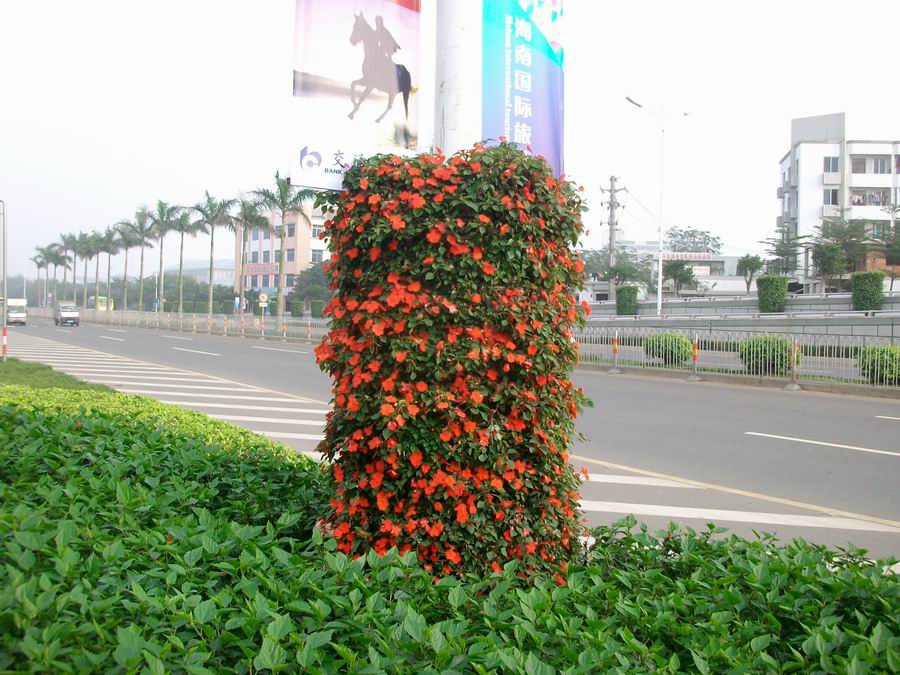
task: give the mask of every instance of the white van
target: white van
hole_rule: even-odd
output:
[[[12,298],[7,301],[7,314],[6,321],[8,325],[18,324],[23,326],[26,325],[27,317],[27,309],[26,311],[27,301],[24,299],[14,299]]]
[[[57,305],[54,320],[55,325],[68,325],[79,326],[80,322],[80,315],[78,307],[73,304],[67,304],[63,303]]]

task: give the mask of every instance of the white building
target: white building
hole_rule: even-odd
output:
[[[232,260],[214,260],[213,273],[213,285],[225,285],[229,286],[233,285],[235,278],[235,269]],[[209,277],[209,261],[197,260],[185,260],[183,266],[183,276],[193,278],[198,282],[204,284],[208,283]],[[166,266],[165,271],[166,275],[178,273],[178,264]]]
[[[327,261],[330,257],[326,240],[320,239],[325,218],[321,212],[308,205],[304,208],[311,224],[297,214],[289,215],[287,221],[285,244],[285,284],[287,289],[293,288],[297,274],[313,265]],[[276,291],[277,283],[278,263],[280,256],[279,238],[267,230],[255,229],[249,233],[244,267],[245,289],[249,290],[254,289],[272,293]],[[235,248],[235,268],[239,268],[242,234],[239,229],[236,235]],[[268,220],[274,225],[278,224],[278,215],[272,212]],[[234,289],[238,291],[238,279],[234,277]]]
[[[865,131],[856,126],[849,126],[844,113],[793,119],[791,123],[791,149],[780,161],[780,186],[777,191],[780,209],[776,225],[786,224],[796,236],[814,236],[824,217],[838,216],[843,208],[848,219],[866,219],[874,232],[891,220],[884,208],[900,199],[900,140],[867,140]],[[811,244],[807,244],[799,262],[798,276],[802,279],[812,276]]]

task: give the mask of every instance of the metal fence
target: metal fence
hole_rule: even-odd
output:
[[[681,371],[699,377],[703,372],[800,382],[850,383],[892,388],[900,388],[900,347],[887,338],[841,335],[766,333],[747,331],[699,330],[640,327],[616,328],[592,323],[576,331],[574,336],[580,345],[580,362],[588,364]],[[186,332],[320,342],[328,330],[328,320],[323,318],[265,317],[246,315],[154,313],[150,312],[86,310],[80,314],[83,321],[110,325],[143,327]],[[53,318],[49,309],[31,309],[30,315]]]

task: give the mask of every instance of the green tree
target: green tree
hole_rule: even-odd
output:
[[[165,301],[165,285],[163,265],[164,261],[164,241],[166,234],[173,229],[174,221],[182,210],[181,208],[159,200],[154,211],[150,213],[149,217],[152,224],[154,237],[159,243],[159,274],[157,278],[157,312],[163,312]]]
[[[204,200],[191,208],[200,216],[197,223],[201,225],[204,231],[210,235],[210,254],[208,288],[208,315],[212,315],[213,299],[214,246],[214,234],[217,227],[230,227],[231,219],[230,209],[236,204],[236,199],[227,199],[215,200],[206,190]]]
[[[664,261],[663,268],[663,279],[672,280],[677,297],[683,288],[695,288],[697,284],[692,268],[684,260],[670,260]]]
[[[179,254],[179,265],[177,278],[178,292],[178,314],[183,315],[183,248],[185,235],[193,237],[205,231],[205,226],[202,220],[194,221],[191,220],[191,211],[185,209],[179,212],[170,222],[170,230],[179,233],[180,237]]]
[[[61,266],[66,269],[70,260],[69,256],[65,252],[60,244],[56,243],[52,243],[43,249],[45,259],[48,265],[53,267],[54,284],[53,287],[53,296],[54,302],[58,302],[58,268]]]
[[[746,254],[739,259],[737,265],[737,273],[744,276],[748,294],[750,291],[753,279],[758,272],[762,271],[765,265],[761,257],[756,255]]]
[[[47,270],[48,264],[46,256],[47,251],[47,247],[35,247],[36,254],[29,260],[34,263],[37,270],[37,299],[38,297],[37,306],[42,306],[44,296],[41,291],[41,269]]]
[[[105,253],[107,257],[106,296],[107,298],[106,311],[111,311],[111,302],[108,301],[112,298],[111,275],[111,258],[121,250],[122,244],[119,231],[118,226],[110,226],[100,236],[99,241],[101,249],[101,253]],[[99,307],[95,296],[95,308]]]
[[[900,266],[900,205],[893,205],[882,209],[890,215],[891,221],[874,239],[874,247],[885,257],[886,272],[891,279],[889,289],[892,293],[895,279],[898,275],[898,266]]]
[[[841,209],[838,215],[822,219],[815,240],[816,244],[835,244],[842,250],[844,264],[844,271],[855,272],[859,266],[859,262],[865,255],[869,238],[867,221],[862,219],[846,219],[846,209]],[[832,264],[832,270],[836,267]]]
[[[123,311],[128,309],[128,257],[129,249],[137,246],[137,241],[134,232],[134,222],[125,220],[117,223],[116,228],[120,249],[124,254],[124,265],[122,285],[122,299],[120,307]]]
[[[236,214],[232,217],[231,226],[241,240],[241,252],[238,271],[239,299],[239,309],[243,312],[245,293],[245,279],[244,270],[246,262],[246,255],[247,243],[250,231],[256,228],[263,229],[269,226],[268,220],[260,213],[258,202],[245,199],[240,199]]]
[[[843,275],[847,270],[846,253],[839,244],[832,242],[819,242],[814,245],[812,252],[813,260],[819,273],[823,280],[823,291],[828,293],[828,280]]]
[[[135,214],[131,226],[131,230],[133,234],[135,242],[134,246],[140,246],[139,280],[138,293],[138,311],[144,312],[144,256],[146,247],[151,246],[155,238],[155,232],[150,211],[142,205]]]
[[[79,252],[84,262],[84,270],[82,286],[82,309],[87,310],[88,288],[88,263],[98,255],[98,242],[96,233],[88,233],[80,232],[78,241],[79,247]]]
[[[286,252],[284,239],[286,235],[286,220],[288,215],[298,214],[298,227],[300,217],[304,220],[307,226],[311,228],[311,222],[303,209],[304,203],[312,200],[315,195],[313,191],[306,189],[298,189],[292,186],[288,177],[282,177],[276,171],[274,189],[266,188],[256,190],[252,192],[262,205],[273,210],[278,215],[279,223],[274,228],[280,243],[276,314],[283,319],[285,307],[285,262]]]
[[[324,268],[324,263],[316,263],[297,275],[295,282],[293,297],[297,298],[303,301],[305,313],[311,310],[311,301],[329,301],[333,294],[333,290],[329,287],[330,279]]]
[[[801,248],[808,237],[804,236],[798,236],[789,224],[785,223],[778,226],[774,237],[762,241],[766,246],[766,252],[769,257],[766,263],[767,272],[771,274],[789,276],[798,269],[798,259]]]
[[[77,235],[71,234],[64,234],[60,236],[60,245],[66,258],[72,263],[73,277],[72,302],[77,304],[77,299],[76,294],[77,290],[77,286],[75,282],[75,275],[77,267],[77,256],[76,252],[77,240]],[[68,267],[64,266],[63,289],[63,293],[65,294],[67,283],[67,275]],[[72,257],[67,256],[69,251],[73,253]]]
[[[665,242],[668,250],[676,252],[692,252],[709,253],[717,255],[721,253],[722,245],[720,237],[712,235],[709,231],[692,228],[683,228],[673,227],[667,231]]]

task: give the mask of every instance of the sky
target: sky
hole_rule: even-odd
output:
[[[301,130],[291,127],[294,0],[0,0],[0,197],[10,206],[10,273],[35,272],[28,261],[36,246],[54,242],[62,233],[106,228],[158,199],[185,205],[199,202],[205,189],[215,196],[233,196],[269,183],[276,169],[286,173]],[[613,174],[627,190],[619,216],[620,239],[655,240],[660,187],[660,125],[652,115],[625,102],[626,96],[673,115],[666,128],[664,213],[666,226],[706,228],[723,239],[726,254],[763,253],[760,240],[772,235],[778,210],[779,159],[789,150],[791,118],[839,112],[871,119],[874,137],[900,139],[900,91],[887,85],[894,47],[889,32],[878,36],[877,26],[900,26],[900,3],[892,0],[758,0],[749,3],[700,0],[625,2],[565,0],[566,174],[585,188],[591,210],[585,215],[587,248],[599,247],[608,236],[601,188]],[[205,259],[209,250],[204,238],[186,244],[186,259]],[[228,258],[233,246],[226,235],[217,235],[217,258]]]

